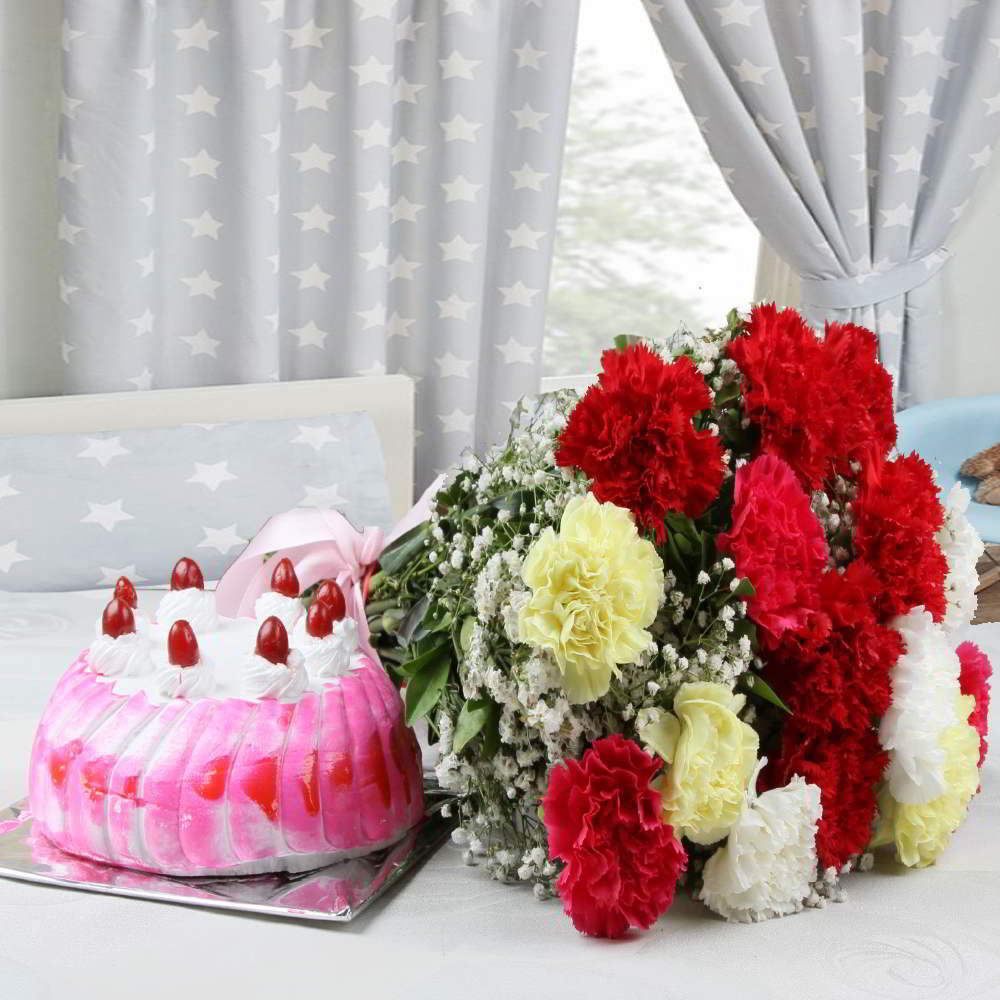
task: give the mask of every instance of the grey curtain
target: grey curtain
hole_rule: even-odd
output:
[[[65,0],[63,122],[59,168],[64,256],[59,288],[66,328],[62,346],[67,391],[100,391],[402,372],[418,379],[418,481],[425,482],[467,446],[481,446],[497,435],[509,416],[506,405],[536,388],[578,0],[69,0]]]
[[[1000,4],[994,0],[674,0],[645,4],[679,84],[712,153],[737,198],[776,252],[802,277],[802,304],[811,321],[850,320],[878,331],[881,359],[895,376],[900,403],[918,403],[937,396],[949,334],[942,320],[939,273],[950,255],[944,243],[991,156],[1000,128]]]

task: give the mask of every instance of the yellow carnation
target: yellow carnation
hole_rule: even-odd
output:
[[[600,503],[590,494],[570,500],[562,517],[558,535],[550,526],[535,540],[522,566],[522,579],[533,592],[518,616],[520,640],[550,651],[558,664],[569,702],[580,705],[605,695],[618,664],[634,662],[651,641],[647,628],[655,619],[664,583],[663,564],[653,545],[639,536],[630,512],[610,503]]]
[[[956,695],[956,706],[958,722],[942,731],[939,742],[946,755],[944,774],[947,791],[927,803],[919,804],[902,804],[891,797],[887,784],[880,790],[879,801],[880,820],[872,846],[895,843],[898,859],[907,866],[924,867],[933,863],[948,843],[952,834],[964,820],[969,802],[979,786],[979,734],[966,721],[976,704],[972,695]]]
[[[661,714],[658,720],[642,727],[640,738],[671,766],[655,785],[661,793],[665,820],[680,834],[697,843],[707,845],[722,840],[740,817],[744,804],[747,786],[756,764],[759,739],[754,729],[739,719],[737,714],[745,705],[745,697],[718,683],[694,682],[682,685],[675,697],[673,711]]]

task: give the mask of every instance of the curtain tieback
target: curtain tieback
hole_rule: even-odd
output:
[[[801,277],[801,301],[803,305],[827,309],[853,309],[873,305],[907,293],[927,281],[942,268],[953,253],[943,246],[922,257],[895,265],[886,270],[866,272],[858,275],[836,278]]]

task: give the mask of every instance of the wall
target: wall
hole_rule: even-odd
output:
[[[49,394],[60,390],[62,363],[59,348],[57,272],[58,264],[56,177],[57,140],[59,117],[59,76],[61,0],[0,0],[0,261],[0,397]]]
[[[943,271],[947,333],[953,345],[952,362],[943,395],[965,396],[1000,392],[1000,152],[992,161],[969,206],[948,243],[956,254]]]

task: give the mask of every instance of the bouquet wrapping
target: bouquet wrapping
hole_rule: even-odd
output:
[[[404,689],[409,720],[424,718],[439,749],[437,779],[457,795],[458,837],[498,880],[532,884],[539,898],[557,893],[577,929],[611,938],[654,923],[682,885],[718,914],[735,921],[761,920],[841,898],[840,874],[872,867],[872,849],[890,844],[903,866],[931,865],[965,816],[986,750],[989,662],[971,642],[954,649],[948,635],[973,617],[981,543],[965,516],[969,495],[958,485],[941,501],[931,468],[916,455],[897,455],[891,378],[877,361],[876,337],[858,326],[830,324],[819,337],[796,312],[764,305],[700,335],[682,331],[663,344],[620,341],[603,356],[599,381],[581,397],[561,392],[519,405],[509,439],[480,458],[468,454],[431,499],[429,517],[382,551],[367,607],[374,645]]]

